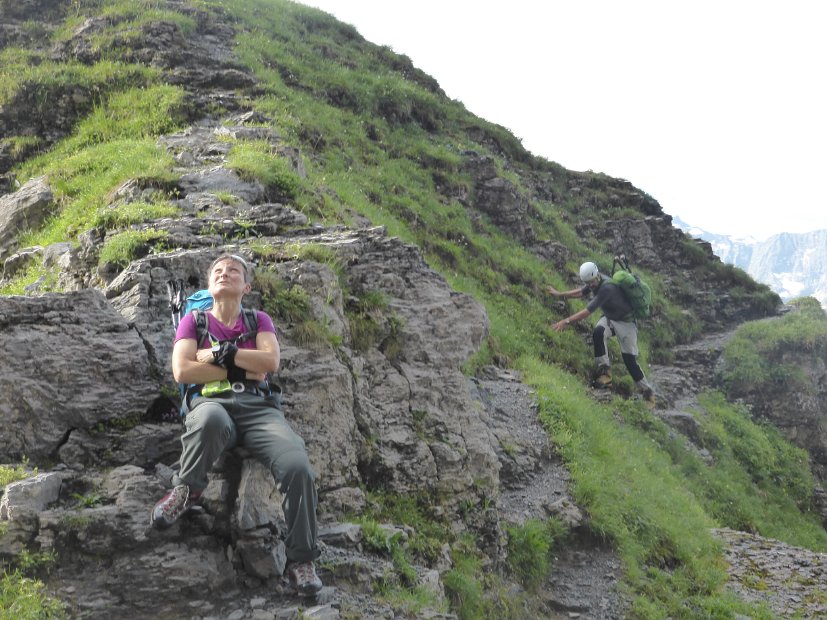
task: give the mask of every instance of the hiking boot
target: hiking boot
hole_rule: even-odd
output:
[[[607,366],[601,366],[598,368],[598,372],[597,376],[593,382],[594,387],[598,388],[605,389],[611,388],[612,384],[611,369]]]
[[[287,566],[287,572],[290,582],[299,596],[314,596],[322,589],[323,585],[319,577],[317,576],[313,562],[303,562],[305,563],[294,562]]]
[[[656,406],[656,397],[654,391],[650,388],[642,392],[642,397],[646,404],[650,409],[654,409]]]
[[[158,529],[165,529],[171,526],[190,508],[200,499],[201,492],[191,492],[189,486],[185,484],[181,484],[174,487],[167,492],[155,505],[151,513],[150,525]]]

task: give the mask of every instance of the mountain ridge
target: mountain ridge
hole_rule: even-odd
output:
[[[786,302],[798,297],[813,296],[827,309],[827,229],[815,230],[803,233],[777,233],[762,241],[751,237],[742,237],[711,232],[689,224],[677,217],[672,220],[677,226],[692,236],[709,242],[715,255],[725,262],[740,268],[757,280],[771,287]]]

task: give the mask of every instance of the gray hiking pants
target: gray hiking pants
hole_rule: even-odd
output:
[[[608,353],[608,339],[615,335],[618,339],[623,360],[630,374],[638,387],[643,390],[651,389],[651,385],[647,381],[637,359],[639,352],[637,341],[638,330],[635,322],[611,321],[604,316],[599,319],[594,329],[593,334],[595,361],[598,366],[610,367],[611,363]]]
[[[188,484],[193,491],[200,491],[207,486],[207,474],[223,451],[242,446],[269,468],[284,497],[282,505],[287,525],[286,554],[290,561],[305,562],[318,558],[317,535],[315,474],[310,465],[303,439],[294,432],[277,406],[275,399],[244,392],[223,397],[195,398],[185,420],[186,429],[181,439],[183,448],[180,459],[181,471],[172,479],[173,485]]]
[[[639,354],[637,342],[637,325],[633,322],[611,321],[604,316],[596,324],[593,335],[594,340],[595,358],[598,365],[611,366],[608,354],[608,339],[613,335],[617,337],[620,345],[621,353],[635,356]]]

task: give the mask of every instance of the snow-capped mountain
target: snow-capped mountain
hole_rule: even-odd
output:
[[[819,230],[806,233],[782,233],[772,236],[763,242],[750,237],[738,237],[713,233],[690,225],[675,216],[672,223],[694,237],[700,238],[710,243],[715,254],[724,262],[735,265],[748,273],[755,279],[766,284],[779,294],[784,301],[803,296],[811,296],[819,300],[822,306],[827,308],[827,230]]]

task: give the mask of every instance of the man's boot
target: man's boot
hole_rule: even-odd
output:
[[[642,398],[648,407],[652,410],[656,408],[656,396],[652,387],[645,378],[635,383],[641,391]]]
[[[593,382],[593,386],[600,389],[610,389],[612,386],[611,370],[609,366],[602,365],[598,367],[597,376]]]

